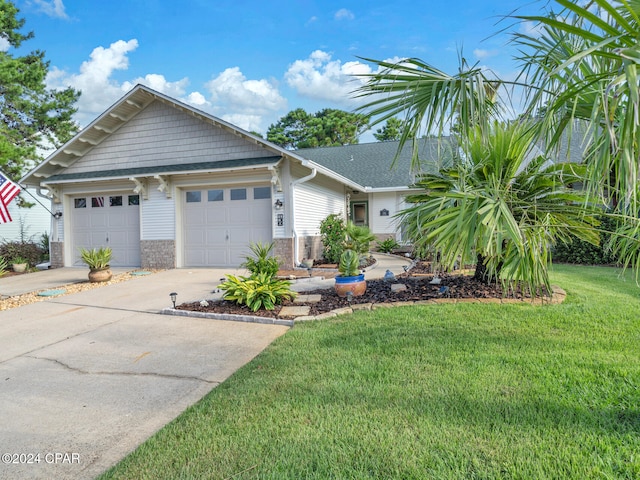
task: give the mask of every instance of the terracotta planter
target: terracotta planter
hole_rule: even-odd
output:
[[[89,282],[93,283],[104,282],[111,280],[112,276],[112,271],[108,268],[103,269],[91,269],[88,276]]]
[[[14,272],[19,273],[23,273],[26,271],[27,267],[27,263],[14,263],[12,266]]]
[[[346,297],[348,292],[352,293],[354,297],[363,295],[366,290],[366,282],[364,278],[364,273],[359,275],[346,277],[340,276],[335,277],[335,290],[339,297]]]

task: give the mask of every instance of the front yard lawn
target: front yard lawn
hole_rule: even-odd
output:
[[[640,478],[640,289],[633,280],[620,280],[616,269],[589,267],[554,266],[553,280],[568,292],[565,304],[541,307],[526,305],[464,304],[384,309],[299,325],[136,450],[102,478],[223,478],[243,479],[362,478],[435,479],[458,478]]]

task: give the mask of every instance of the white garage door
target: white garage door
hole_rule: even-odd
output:
[[[95,194],[84,196],[75,196],[72,200],[71,224],[74,265],[83,265],[79,253],[79,248],[98,248],[108,246],[114,251],[111,266],[140,266],[141,261],[140,250],[140,196],[126,193]]]
[[[237,266],[243,262],[249,252],[249,243],[254,242],[268,243],[272,241],[271,222],[271,186],[253,186],[246,187],[190,189],[183,192],[184,244],[184,266]]]

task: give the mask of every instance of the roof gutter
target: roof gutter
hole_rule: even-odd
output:
[[[299,255],[299,236],[297,231],[296,218],[295,205],[296,207],[296,201],[295,197],[296,187],[301,184],[309,181],[313,179],[317,174],[317,169],[313,166],[310,174],[306,176],[299,179],[295,180],[291,183],[292,207],[291,215],[293,227],[294,247],[294,266],[298,266],[300,264]]]

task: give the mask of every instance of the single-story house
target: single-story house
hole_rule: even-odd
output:
[[[356,223],[367,225],[380,237],[400,235],[392,216],[403,207],[403,198],[410,190],[411,178],[408,151],[391,167],[398,144],[391,142],[289,151],[224,121],[142,85],[137,85],[90,124],[26,175],[20,182],[47,194],[52,202],[51,255],[52,267],[81,265],[79,249],[108,246],[113,249],[113,266],[139,266],[147,268],[238,266],[249,252],[249,242],[274,242],[276,255],[290,268],[305,258],[318,258],[321,254],[319,223],[331,213],[350,215]],[[437,140],[425,140],[426,147],[433,153]]]

